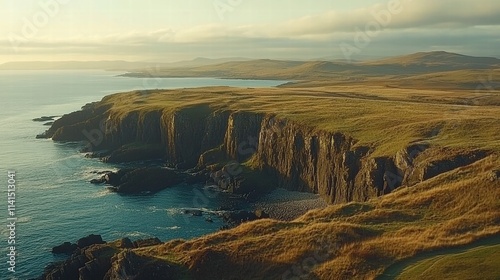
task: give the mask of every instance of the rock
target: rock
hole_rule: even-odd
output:
[[[74,280],[123,279],[179,279],[179,275],[180,271],[178,267],[165,261],[139,256],[130,249],[163,244],[158,238],[143,239],[133,242],[128,238],[120,239],[109,243],[101,244],[94,244],[103,240],[99,235],[90,235],[79,240],[77,243],[83,246],[94,243],[80,250],[76,250],[66,261],[51,264],[46,267],[42,276],[36,279],[57,280]],[[63,244],[65,248],[74,244],[68,242]]]
[[[203,213],[201,210],[193,209],[186,209],[185,211],[184,209],[184,214],[191,214],[193,216],[202,216],[202,212]]]
[[[228,212],[223,214],[223,218],[225,222],[232,225],[236,225],[240,224],[244,222],[256,220],[257,216],[252,212],[246,211],[239,211],[237,212]]]
[[[36,139],[45,139],[50,138],[50,135],[49,137],[47,132],[43,132],[43,133],[36,135]]]
[[[113,163],[121,163],[139,161],[149,160],[160,159],[164,158],[165,154],[165,148],[161,145],[146,145],[137,143],[133,144],[125,145],[103,157],[102,157],[104,162]]]
[[[500,179],[500,170],[495,170],[490,173],[488,177],[491,182],[493,182]]]
[[[88,236],[80,239],[77,242],[77,244],[79,248],[83,248],[87,247],[91,245],[98,244],[104,244],[105,242],[100,235],[96,235],[92,234]]]
[[[189,174],[189,178],[188,176],[185,182],[188,184],[191,184],[204,183],[209,179],[209,175],[206,173],[202,171],[198,172]]]
[[[33,121],[37,122],[41,122],[52,121],[58,116],[44,116],[37,118],[33,119]]]
[[[471,152],[456,154],[458,155],[451,155],[446,158],[430,162],[424,169],[422,175],[422,180],[426,180],[434,177],[438,175],[452,170],[457,168],[471,164],[487,156],[487,153],[483,151],[469,151]]]
[[[260,209],[258,209],[254,211],[255,216],[259,219],[263,219],[271,217],[269,215],[269,214],[264,211]]]
[[[55,122],[50,121],[52,122],[47,122],[42,125],[46,126],[50,126]]]
[[[253,212],[249,211],[245,211],[227,212],[223,214],[223,220],[227,223],[233,226],[238,225],[242,223],[259,219],[269,218],[269,214],[268,214],[262,210],[257,210]]]
[[[134,243],[128,238],[123,238],[118,240],[117,240],[112,243],[112,244],[118,248],[124,248],[122,249],[130,248],[134,248]]]
[[[63,280],[70,279],[81,280],[89,280],[102,279],[111,266],[111,257],[119,251],[107,244],[94,244],[82,250],[77,251],[66,260],[62,262],[49,265],[45,268],[43,276],[38,279]]]
[[[181,279],[179,275],[179,269],[175,266],[166,262],[159,261],[159,260],[139,255],[132,251],[124,251],[112,257],[112,266],[103,279],[115,280],[130,279],[144,279],[167,280]]]
[[[134,247],[136,248],[147,247],[162,244],[161,240],[157,238],[148,238],[150,239],[146,239],[138,240],[134,241]]]
[[[85,158],[104,158],[108,156],[109,156],[110,152],[106,150],[98,151],[92,151],[92,152],[87,149],[89,148],[84,148],[79,151],[82,153],[86,153],[85,156]]]
[[[121,170],[115,173],[113,172],[104,175],[105,183],[111,185],[111,190],[119,193],[130,194],[145,192],[157,192],[176,184],[182,182],[184,176],[168,169],[157,167],[153,167],[151,168],[143,168],[128,170]]]
[[[94,179],[90,180],[90,183],[93,184],[102,184],[106,183],[106,180],[104,178],[100,178],[98,179]]]
[[[56,246],[52,248],[52,253],[57,254],[71,254],[77,250],[78,248],[77,244],[75,244],[68,242],[64,242],[63,244]]]

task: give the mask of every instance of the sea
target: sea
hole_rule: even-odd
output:
[[[143,78],[121,77],[121,72],[90,70],[43,70],[33,71],[17,70],[13,71],[1,70],[0,76],[0,234],[1,261],[0,266],[0,279],[29,279],[39,277],[47,265],[53,262],[64,260],[67,256],[52,255],[51,248],[66,241],[73,242],[90,234],[100,234],[106,242],[129,236],[133,240],[157,237],[163,241],[181,238],[188,239],[215,232],[224,224],[218,216],[221,205],[239,206],[240,200],[229,195],[215,192],[206,186],[181,184],[154,194],[138,195],[121,195],[110,192],[105,186],[89,184],[89,180],[100,177],[98,172],[116,170],[125,166],[104,163],[96,159],[87,158],[78,151],[83,143],[58,143],[48,139],[35,139],[36,135],[49,128],[46,124],[32,120],[44,116],[59,116],[80,109],[84,104],[101,100],[104,96],[118,92],[162,88],[168,89],[213,86],[256,87],[274,87],[287,81],[218,79],[212,78]],[[199,209],[204,211],[203,216],[194,216],[184,213],[188,209]]]

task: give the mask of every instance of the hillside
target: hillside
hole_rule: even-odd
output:
[[[491,245],[484,254],[475,253],[473,258],[468,258],[473,251],[460,260],[461,267],[447,261],[453,255],[448,255],[428,273],[431,278],[471,276],[466,279],[497,279],[497,259],[489,257],[499,255],[498,247],[500,235],[500,173],[498,156],[491,156],[470,165],[450,172],[410,187],[402,188],[391,194],[363,202],[334,205],[326,209],[313,211],[291,222],[281,222],[269,219],[246,223],[238,227],[191,240],[174,240],[158,245],[135,249],[124,249],[120,242],[90,246],[84,253],[102,263],[109,260],[109,266],[99,266],[95,261],[91,271],[107,270],[105,279],[122,279],[133,276],[137,279],[195,279],[323,279],[393,279],[401,275],[401,280],[421,273],[414,271],[424,265],[415,261],[407,262],[413,258],[418,258],[428,262],[435,262],[428,254],[437,251],[455,251],[465,247]],[[403,273],[387,269],[396,265],[410,268]],[[446,270],[451,264],[454,270]]]
[[[404,66],[423,65],[430,67],[434,66],[443,65],[449,67],[469,68],[500,67],[500,59],[492,57],[476,57],[453,53],[442,51],[436,51],[434,52],[421,52],[408,55],[389,58],[385,59],[362,63],[364,65],[400,65]]]
[[[306,279],[369,279],[384,274],[384,269],[391,264],[407,258],[438,249],[457,247],[484,238],[496,236],[495,244],[499,244],[500,226],[500,183],[497,179],[490,181],[491,171],[498,169],[498,157],[490,157],[467,167],[458,169],[428,181],[364,203],[354,203],[332,206],[324,210],[313,211],[292,222],[265,220],[245,224],[237,228],[189,241],[171,241],[163,245],[137,250],[137,254],[171,261],[188,268],[195,279],[217,279],[240,279],[242,274],[244,279],[289,279],[302,276]],[[480,276],[483,280],[496,274],[496,264],[485,264]],[[462,275],[472,267],[455,267],[457,275]]]
[[[191,240],[175,240],[138,248],[124,247],[123,240],[86,248],[66,262],[47,271],[46,280],[70,271],[82,279],[212,279],[385,279],[412,277],[424,269],[434,277],[457,276],[447,270],[451,266],[458,275],[474,275],[478,269],[466,266],[482,263],[480,279],[495,279],[495,262],[486,261],[486,257],[498,254],[500,231],[500,93],[494,84],[483,84],[484,88],[471,90],[463,86],[477,75],[493,70],[455,70],[400,77],[353,75],[361,82],[351,83],[327,80],[336,67],[359,67],[350,65],[321,62],[291,62],[260,60],[199,67],[197,74],[209,71],[223,75],[267,75],[281,67],[285,76],[297,73],[313,73],[319,80],[310,79],[276,88],[244,88],[216,87],[170,90],[145,90],[114,94],[58,119],[41,137],[62,141],[90,141],[87,152],[109,151],[102,160],[122,159],[147,160],[152,148],[164,155],[165,162],[180,169],[207,172],[219,188],[233,194],[257,197],[278,187],[289,190],[316,193],[331,205],[325,209],[311,211],[290,222],[262,219]],[[448,88],[426,89],[433,84],[446,79],[450,81]],[[457,258],[465,264],[461,267],[451,265]],[[88,138],[89,131],[98,136],[98,142]],[[462,251],[475,259],[455,255]],[[485,251],[473,251],[486,244]],[[428,81],[420,89],[418,81]],[[437,252],[443,256],[439,261],[435,259]],[[233,173],[235,163],[239,171]]]
[[[444,52],[428,52],[374,61],[350,63],[335,61],[291,61],[269,60],[236,61],[197,67],[161,67],[153,72],[147,70],[128,73],[123,76],[140,77],[148,76],[169,77],[215,77],[253,79],[273,79],[314,82],[330,85],[335,84],[367,83],[390,84],[394,86],[435,89],[440,88],[456,89],[460,88],[469,89],[494,74],[493,81],[497,81],[500,60],[496,58],[473,57]],[[434,77],[434,82],[427,82],[423,76],[435,74],[439,77]],[[460,79],[465,75],[469,76],[465,81]],[[419,81],[412,82],[415,78]]]

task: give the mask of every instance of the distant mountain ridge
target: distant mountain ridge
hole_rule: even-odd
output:
[[[120,60],[87,61],[33,61],[7,62],[0,65],[0,70],[58,70],[81,69],[83,70],[88,69],[117,70],[126,70],[128,71],[140,69],[157,69],[166,67],[170,68],[177,67],[194,67],[224,63],[230,61],[240,61],[251,60],[247,58],[236,57],[215,59],[199,57],[192,60],[188,60],[168,63],[148,62],[135,62]]]
[[[488,81],[486,87],[491,87],[490,83],[500,79],[500,59],[492,57],[475,57],[441,51],[439,52],[424,52],[372,61],[350,63],[342,61],[319,61],[279,60],[265,59],[227,62],[193,67],[189,66],[179,67],[160,67],[153,73],[145,69],[128,73],[122,76],[137,77],[206,77],[244,79],[272,79],[298,81],[320,81],[324,83],[349,84],[369,81],[392,86],[424,86],[432,89],[447,87],[467,89],[473,89],[481,85],[483,79]],[[431,74],[431,78],[425,76]]]
[[[479,89],[495,89],[500,87],[500,59],[493,57],[476,57],[442,51],[421,52],[403,56],[399,56],[370,61],[358,62],[323,60],[310,61],[236,58],[227,58],[213,59],[201,57],[191,60],[168,63],[113,61],[96,61],[80,62],[76,61],[54,62],[13,62],[0,65],[1,70],[89,69],[97,69],[123,71],[122,76],[130,77],[195,78],[201,77],[243,79],[260,79],[285,80],[310,84],[313,81],[322,84],[351,85],[355,83],[373,83],[393,87],[407,87],[437,89],[451,88],[472,90]]]
[[[441,65],[445,64],[450,65],[490,65],[488,66],[496,65],[500,65],[500,59],[493,57],[478,57],[470,56],[442,51],[436,51],[432,52],[421,52],[408,55],[394,57],[368,62],[363,62],[362,65],[381,65],[386,64],[409,65]]]

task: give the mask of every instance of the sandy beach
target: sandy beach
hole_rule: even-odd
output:
[[[260,199],[260,200],[253,205],[255,209],[260,209],[269,214],[271,218],[286,221],[291,221],[304,214],[309,210],[325,208],[329,205],[317,194],[305,193],[292,191],[288,191],[284,189],[276,189],[276,190]]]

